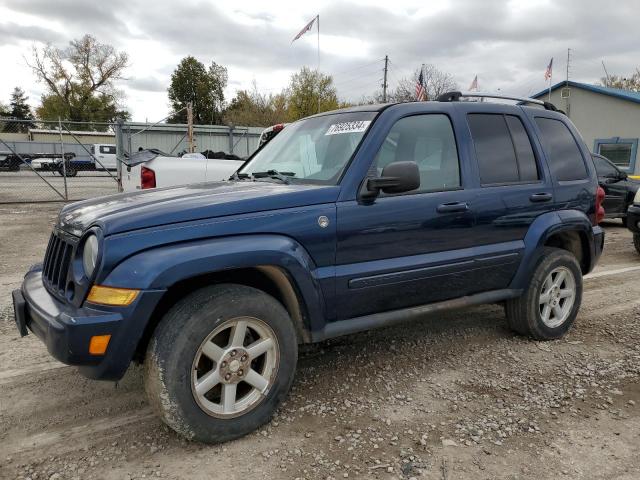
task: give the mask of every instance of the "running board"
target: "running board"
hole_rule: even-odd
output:
[[[328,323],[322,331],[316,333],[312,332],[312,341],[316,342],[340,336],[378,328],[391,326],[419,318],[424,315],[467,307],[475,305],[494,303],[518,297],[523,293],[521,289],[504,289],[481,293],[449,300],[403,309],[374,314]]]

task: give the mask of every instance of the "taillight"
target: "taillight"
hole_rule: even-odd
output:
[[[141,188],[143,189],[156,188],[156,183],[155,172],[151,169],[143,166],[141,168]]]
[[[598,224],[604,219],[605,215],[605,211],[602,204],[605,198],[605,192],[602,187],[598,186],[596,193],[595,206],[595,220],[594,225]]]

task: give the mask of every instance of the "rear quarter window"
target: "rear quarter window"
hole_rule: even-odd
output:
[[[536,117],[535,121],[540,131],[542,144],[545,151],[546,155],[552,175],[559,181],[566,181],[587,179],[588,175],[585,163],[577,143],[571,132],[563,122],[559,120],[541,117]]]

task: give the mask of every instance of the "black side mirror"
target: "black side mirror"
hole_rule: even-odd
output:
[[[367,178],[365,186],[367,187],[363,193],[363,198],[375,198],[381,191],[388,194],[397,194],[417,189],[420,185],[420,175],[418,165],[412,161],[403,161],[401,162],[395,162],[388,165],[383,169],[381,177]]]

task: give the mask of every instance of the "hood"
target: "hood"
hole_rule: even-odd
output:
[[[106,235],[157,226],[225,216],[335,202],[339,192],[339,186],[287,185],[268,182],[248,182],[214,182],[147,190],[98,198],[75,203],[65,206],[59,214],[60,228],[78,237],[88,228],[94,225],[100,226]]]

